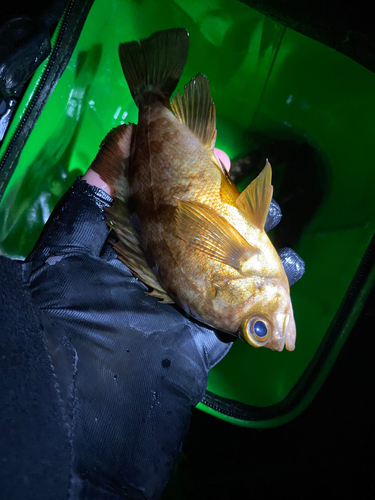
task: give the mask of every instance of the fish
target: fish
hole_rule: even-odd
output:
[[[263,170],[241,194],[214,153],[216,134],[216,114],[208,78],[200,72],[185,85],[183,95],[177,93],[170,99],[180,79],[188,56],[189,34],[183,27],[154,32],[148,39],[119,44],[119,56],[123,72],[131,94],[139,110],[138,123],[122,125],[108,136],[103,146],[105,161],[92,167],[114,188],[114,204],[108,211],[109,224],[119,239],[114,245],[120,260],[143,282],[152,290],[150,294],[164,303],[175,303],[193,318],[216,329],[240,338],[253,347],[264,347],[278,351],[295,349],[296,329],[288,281],[282,263],[264,228],[273,192],[271,166],[267,160]]]

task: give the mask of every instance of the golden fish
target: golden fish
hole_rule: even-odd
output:
[[[285,345],[288,350],[294,350],[296,333],[288,281],[280,258],[264,230],[264,226],[272,196],[271,167],[268,162],[259,176],[240,194],[225,169],[216,158],[213,151],[216,134],[215,106],[212,101],[208,79],[200,73],[185,86],[184,95],[176,94],[170,106],[170,98],[181,76],[187,56],[189,39],[185,29],[173,29],[155,33],[145,41],[120,44],[119,51],[122,67],[132,95],[139,109],[138,127],[130,125],[118,129],[106,144],[108,163],[105,179],[112,178],[116,201],[110,212],[111,223],[120,238],[115,245],[119,257],[141,280],[153,289],[152,294],[166,302],[175,302],[193,317],[215,328],[238,336],[254,347],[262,346],[281,351]],[[119,170],[111,159],[111,148],[119,148],[126,161]]]

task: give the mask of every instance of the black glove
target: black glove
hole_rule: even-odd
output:
[[[30,290],[33,304],[37,308],[44,340],[54,374],[63,423],[69,438],[71,449],[66,486],[72,498],[159,498],[188,429],[191,410],[202,398],[207,384],[208,371],[227,353],[232,344],[220,342],[213,330],[187,318],[178,308],[159,303],[156,299],[145,294],[147,288],[133,276],[118,259],[110,244],[105,243],[109,232],[104,220],[104,209],[112,199],[102,191],[79,179],[61,200],[48,221],[34,250],[22,266],[23,280]],[[34,354],[35,363],[29,362],[32,370],[37,370],[43,356]],[[30,392],[41,390],[36,384]],[[46,439],[54,440],[54,436],[45,435]]]
[[[305,271],[305,264],[302,258],[294,251],[291,248],[285,247],[278,250],[278,254],[282,263],[289,282],[289,286],[291,286],[297,282],[301,278]],[[276,201],[272,198],[264,227],[266,233],[272,229],[280,222],[282,215],[280,207]]]
[[[207,384],[208,371],[229,351],[231,344],[219,341],[213,330],[189,319],[175,307],[162,304],[145,293],[147,289],[118,259],[110,244],[104,245],[109,231],[104,221],[104,207],[110,205],[111,197],[79,179],[61,200],[48,221],[34,250],[23,265],[25,278],[29,284],[33,302],[56,327],[44,332],[60,390],[66,409],[66,421],[73,444],[71,489],[77,493],[83,489],[85,498],[91,498],[98,487],[124,498],[159,498],[189,426],[191,410],[202,398]]]

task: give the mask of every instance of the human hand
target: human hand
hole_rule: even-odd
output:
[[[146,295],[147,287],[137,280],[119,260],[111,245],[106,242],[109,230],[105,222],[104,209],[112,203],[109,195],[82,179],[76,181],[54,210],[33,251],[23,265],[25,278],[28,282],[33,302],[49,320],[51,326],[45,334],[61,397],[66,409],[66,422],[73,444],[72,483],[70,487],[86,491],[89,499],[100,491],[112,492],[114,498],[159,498],[188,429],[191,411],[204,395],[209,371],[230,349],[231,344],[221,342],[213,330],[190,319],[176,307],[159,303],[157,299]]]
[[[155,298],[146,295],[147,287],[137,280],[119,260],[111,244],[107,241],[109,229],[105,223],[104,211],[111,203],[112,187],[90,168],[84,178],[76,181],[57,206],[46,225],[35,248],[23,265],[25,278],[29,285],[34,303],[48,319],[50,325],[45,334],[62,401],[66,408],[65,417],[73,445],[71,489],[87,491],[86,499],[104,490],[114,498],[158,498],[163,490],[188,428],[191,410],[201,399],[206,388],[209,370],[226,355],[232,344],[219,341],[217,332],[190,319],[176,307],[159,303]],[[229,159],[217,151],[218,158],[229,168]],[[271,225],[281,217],[277,210],[270,217]]]

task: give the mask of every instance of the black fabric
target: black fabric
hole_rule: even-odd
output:
[[[375,491],[373,475],[375,438],[374,427],[374,398],[375,373],[373,360],[375,348],[374,324],[375,318],[375,291],[374,287],[355,326],[342,349],[321,389],[301,415],[284,425],[274,428],[253,429],[235,426],[197,410],[193,414],[188,435],[181,457],[164,493],[163,500],[226,500],[237,499],[272,500],[284,497],[288,500],[371,499],[375,497]]]
[[[269,231],[278,225],[281,220],[282,216],[281,210],[279,204],[273,199],[272,198],[269,208],[265,224],[263,229],[267,232]]]
[[[278,250],[278,254],[282,263],[289,282],[289,286],[291,286],[297,282],[303,275],[305,271],[305,264],[302,258],[294,251],[291,248],[285,247]]]
[[[0,45],[3,50],[0,50],[1,59],[0,70],[0,96],[8,97],[20,93],[23,87],[38,67],[46,58],[49,55],[51,48],[47,24],[41,20],[35,21],[27,16],[21,16],[6,23],[0,27]]]
[[[302,2],[298,0],[250,0],[239,0],[267,16],[290,28],[322,43],[344,54],[375,73],[375,36],[374,32],[375,10],[373,2],[362,0],[343,2],[339,0],[306,0]]]
[[[68,431],[55,374],[45,341],[41,319],[32,305],[30,296],[22,285],[21,265],[0,256],[0,375],[0,498],[11,499],[65,500],[70,478],[70,462],[71,452]]]
[[[5,260],[5,269],[20,278],[20,267],[31,294],[32,304],[28,301],[27,307],[14,303],[11,318],[8,314],[9,292],[13,282],[4,282],[2,324],[10,325],[1,332],[6,337],[13,336],[22,356],[27,358],[35,375],[28,386],[28,397],[35,400],[47,390],[43,384],[53,379],[52,395],[46,399],[44,411],[57,427],[56,431],[40,422],[45,434],[37,436],[41,443],[34,461],[31,456],[38,444],[27,438],[36,432],[34,418],[26,418],[22,410],[23,395],[8,402],[13,416],[7,427],[14,436],[14,429],[22,427],[25,438],[18,441],[2,433],[3,446],[14,458],[1,482],[14,499],[58,498],[58,494],[47,492],[41,478],[28,490],[19,487],[17,476],[37,477],[39,470],[49,471],[43,466],[65,442],[66,453],[56,458],[64,463],[61,467],[56,466],[63,483],[56,486],[63,497],[74,499],[114,498],[155,499],[160,497],[188,429],[192,407],[200,401],[206,388],[209,369],[227,353],[231,345],[219,341],[214,331],[190,320],[175,307],[161,304],[154,298],[146,295],[147,288],[134,277],[118,259],[110,245],[104,245],[109,231],[104,221],[104,208],[112,200],[104,193],[79,179],[63,198],[52,214],[33,252],[23,264]],[[22,335],[41,339],[34,349],[23,352]],[[21,379],[30,377],[26,368],[22,362],[18,371]],[[11,330],[12,316],[18,316],[20,328]],[[40,337],[38,317],[42,318],[44,337]],[[47,363],[50,373],[49,378],[43,372],[43,363]],[[11,382],[1,392],[10,391]],[[54,400],[60,403],[55,411],[53,404]],[[23,296],[18,289],[13,294]]]

